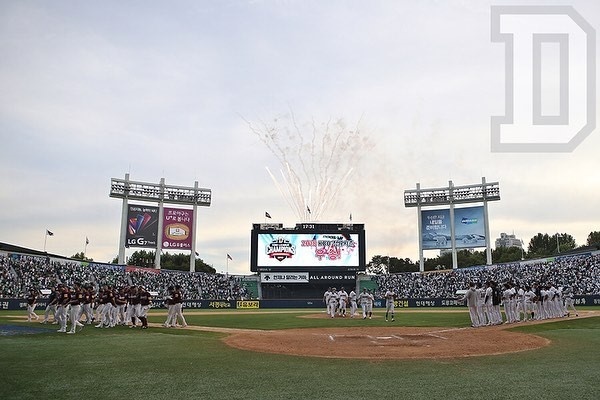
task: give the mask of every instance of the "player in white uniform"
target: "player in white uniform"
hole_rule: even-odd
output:
[[[483,286],[479,282],[476,284],[476,288],[475,290],[477,295],[476,299],[476,303],[478,318],[481,327],[487,324],[484,308],[485,294],[485,289],[481,287]]]
[[[363,319],[366,319],[368,314],[370,319],[369,304],[371,302],[371,298],[372,294],[368,293],[366,288],[363,288],[363,290],[361,293],[359,297],[362,310]]]
[[[330,317],[333,318],[335,317],[335,314],[338,303],[339,295],[336,289],[337,288],[332,288],[331,294],[330,294],[328,302],[329,306],[328,308]]]
[[[338,291],[339,301],[339,310],[342,317],[346,317],[347,304],[348,300],[348,294],[345,290],[343,286],[339,292]]]
[[[502,298],[506,319],[506,323],[514,323],[515,321],[514,309],[513,304],[514,304],[513,299],[513,291],[509,284],[505,282],[504,286],[504,290],[502,292]]]
[[[469,288],[461,300],[462,302],[466,302],[468,308],[471,321],[471,327],[478,327],[482,325],[479,319],[479,315],[477,311],[477,299],[478,295],[475,288],[475,284],[471,282],[469,285]]]
[[[331,295],[332,289],[330,286],[325,293],[324,292],[323,301],[325,304],[326,308],[326,312],[328,316],[330,315],[329,304],[329,299]]]
[[[350,306],[350,310],[351,318],[354,318],[357,308],[357,295],[353,288],[349,294]]]
[[[386,309],[385,320],[387,323],[388,319],[388,317],[391,313],[391,321],[394,322],[394,301],[396,296],[394,292],[390,289],[388,289],[385,294],[386,304]]]
[[[525,303],[524,295],[525,291],[523,288],[516,285],[514,288],[516,291],[516,314],[517,322],[521,322],[521,313],[525,314],[525,306],[524,301]]]
[[[566,316],[570,316],[569,308],[570,308],[575,312],[575,316],[578,316],[578,313],[574,305],[574,300],[573,291],[570,287],[566,287],[563,292],[565,305],[565,309],[567,312]]]
[[[493,305],[493,289],[490,281],[486,283],[485,295],[484,300],[484,308],[485,314],[487,318],[487,325],[493,325],[497,323],[497,318],[496,320]]]
[[[534,302],[535,294],[531,288],[527,286],[524,293],[523,298],[524,298],[523,305],[523,321],[527,321],[533,319],[534,307]]]

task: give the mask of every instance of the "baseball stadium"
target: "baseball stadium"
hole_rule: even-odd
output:
[[[600,0],[529,0],[526,4],[505,0],[374,0],[202,0],[140,1],[0,0],[0,340],[0,400],[600,400],[600,254],[598,88]]]
[[[1,248],[0,345],[3,376],[0,395],[2,399],[57,398],[122,398],[141,399],[188,398],[233,399],[336,399],[342,397],[427,399],[484,398],[506,399],[539,396],[549,399],[596,399],[599,393],[596,386],[600,321],[600,252],[595,251],[556,258],[426,273],[364,274],[364,258],[358,253],[356,268],[333,266],[317,272],[315,266],[293,267],[306,273],[291,272],[268,266],[257,250],[268,234],[267,246],[279,255],[302,255],[291,243],[315,244],[302,238],[310,231],[320,231],[316,237],[342,241],[340,245],[362,247],[364,225],[316,224],[285,229],[280,226],[254,224],[252,234],[254,276],[241,276],[162,270],[115,264],[90,263],[5,244]],[[499,323],[485,311],[475,322],[464,302],[470,282],[504,282],[509,278],[514,284],[517,316],[508,313],[509,295],[503,300]],[[148,294],[151,300],[143,313],[136,311],[131,290]],[[548,282],[528,301],[526,288],[533,282]],[[538,298],[557,299],[556,313],[541,306]],[[61,306],[61,288],[70,292]],[[283,248],[282,236],[291,239]],[[327,293],[335,293],[336,300],[330,300]]]

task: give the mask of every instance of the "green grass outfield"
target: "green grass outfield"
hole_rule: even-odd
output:
[[[0,325],[15,325],[54,329],[42,334],[0,336],[0,399],[103,399],[174,399],[244,399],[428,399],[509,399],[532,400],[565,399],[600,399],[600,317],[562,320],[534,325],[519,325],[512,329],[539,335],[551,340],[551,345],[540,349],[503,355],[448,359],[376,361],[303,357],[249,352],[228,347],[220,340],[227,334],[181,329],[152,328],[143,331],[119,327],[111,329],[97,329],[87,326],[75,335],[55,333],[56,326],[25,322],[23,311],[0,311]],[[196,315],[190,310],[185,311],[188,324],[217,327],[261,329],[310,328],[342,326],[390,326],[383,321],[381,310],[377,310],[373,320],[352,319],[298,318],[303,315],[322,311],[313,310],[209,311]],[[402,326],[460,327],[470,325],[467,310],[404,310],[397,310],[395,324]],[[166,317],[153,311],[149,322],[161,323]],[[582,310],[600,310],[582,306]],[[23,318],[15,323],[16,314]]]

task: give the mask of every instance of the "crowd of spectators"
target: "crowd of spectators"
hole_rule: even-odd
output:
[[[83,263],[70,260],[58,260],[45,257],[13,254],[0,254],[0,297],[24,297],[30,288],[43,289],[50,289],[61,283],[71,286],[76,282],[92,285],[97,288],[106,285],[117,287],[140,285],[157,294],[159,298],[166,296],[169,287],[179,285],[184,293],[185,298],[191,300],[213,299],[226,300],[247,300],[257,296],[248,290],[239,277],[199,272],[170,271],[135,268],[107,264]],[[510,282],[523,287],[536,283],[571,289],[574,295],[600,295],[600,254],[591,256],[576,256],[548,262],[505,264],[426,273],[403,273],[373,276],[379,290],[374,294],[380,298],[387,289],[394,290],[399,298],[453,298],[458,290],[468,289],[470,282],[481,283],[492,281],[500,283]]]
[[[374,276],[379,289],[374,295],[381,297],[388,288],[394,290],[399,298],[455,298],[457,290],[467,290],[470,282],[485,284],[488,280],[500,283],[511,282],[525,288],[535,283],[572,289],[574,295],[600,295],[600,255],[571,257],[549,262],[519,263],[459,269],[448,271],[421,273],[403,273]]]
[[[190,300],[213,299],[245,300],[254,297],[241,282],[239,277],[220,274],[196,273],[177,271],[156,270],[137,268],[126,268],[122,266],[106,264],[84,263],[67,260],[56,260],[45,257],[14,254],[0,254],[0,297],[24,297],[32,287],[38,290],[54,288],[57,284],[61,283],[70,287],[77,282],[81,284],[91,284],[97,289],[102,286],[107,285],[114,287],[121,287],[134,285],[143,286],[148,290],[157,293],[158,299],[167,295],[169,287],[179,285],[185,294],[185,298]]]

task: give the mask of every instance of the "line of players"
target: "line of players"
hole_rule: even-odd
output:
[[[374,301],[374,295],[365,288],[358,295],[353,289],[348,294],[342,286],[338,292],[335,287],[329,287],[327,291],[324,293],[323,300],[326,305],[327,311],[327,316],[333,318],[337,315],[345,318],[347,314],[347,305],[350,304],[350,318],[354,318],[356,315],[358,301],[360,302],[363,320],[367,318],[372,319],[372,312]],[[390,290],[385,293],[386,303],[386,312],[385,319],[387,322],[390,315],[392,323],[394,320],[394,307],[395,293]]]
[[[148,329],[147,313],[152,303],[152,296],[143,286],[136,286],[117,288],[105,285],[96,293],[91,285],[83,286],[76,282],[71,288],[60,283],[50,294],[41,324],[48,324],[51,313],[54,318],[53,324],[59,324],[57,332],[62,333],[74,334],[86,324],[90,325],[95,322],[95,328],[110,328],[120,325],[129,325],[131,329],[137,327],[139,322],[142,329]],[[28,321],[40,319],[34,312],[37,295],[33,288],[28,297]],[[68,320],[71,322],[71,328],[67,331]]]
[[[480,283],[471,283],[469,288],[461,300],[466,302],[470,315],[472,326],[477,327],[510,323],[524,322],[532,320],[540,320],[570,316],[569,308],[578,316],[574,303],[572,290],[568,289],[557,288],[552,285],[533,284],[532,286],[520,287],[509,282],[503,284],[501,289],[495,281],[487,281],[484,289]],[[500,306],[504,307],[505,321],[502,316]]]

